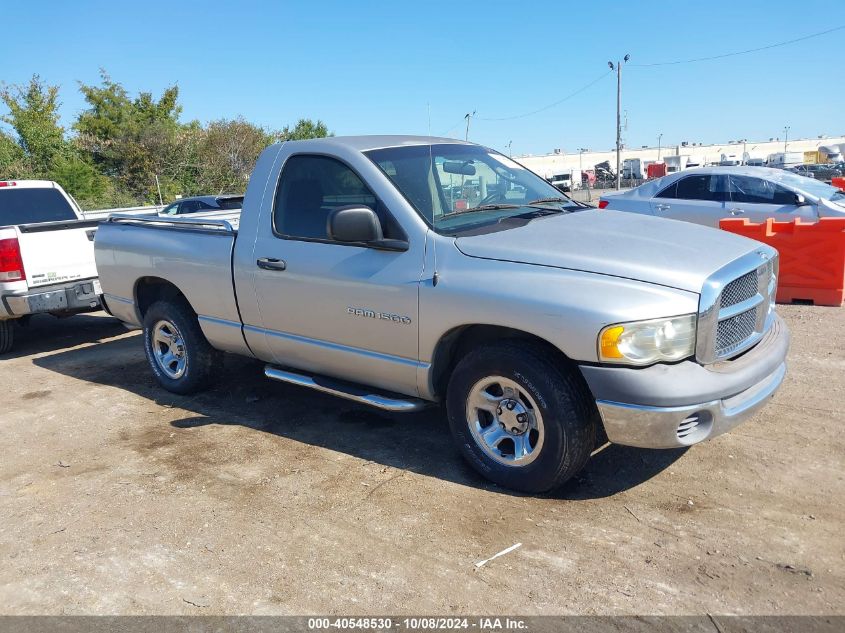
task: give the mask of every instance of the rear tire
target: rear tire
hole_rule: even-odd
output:
[[[12,350],[14,339],[14,320],[2,320],[0,323],[0,355],[8,352]]]
[[[576,367],[561,363],[543,347],[530,341],[512,340],[485,346],[472,351],[461,360],[450,377],[447,393],[447,412],[453,436],[466,460],[484,477],[507,488],[530,493],[543,493],[559,487],[582,469],[594,448],[600,420],[593,398]]]
[[[222,354],[211,346],[202,332],[195,314],[185,300],[176,299],[158,301],[151,305],[143,318],[144,347],[148,362],[159,384],[169,391],[184,395],[201,391],[212,383],[222,363]]]

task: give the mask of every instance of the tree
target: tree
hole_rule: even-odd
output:
[[[12,127],[17,136],[18,143],[24,155],[23,160],[33,176],[44,176],[49,172],[55,160],[68,155],[69,147],[64,135],[64,129],[59,125],[58,100],[58,86],[51,86],[42,81],[38,75],[34,75],[27,85],[3,86],[0,90],[0,97],[10,113],[0,118]]]
[[[178,86],[169,86],[157,99],[150,91],[131,96],[123,86],[101,70],[99,83],[94,85],[78,84],[88,106],[73,123],[73,136],[67,137],[59,119],[59,87],[46,84],[35,74],[27,85],[0,86],[0,98],[9,110],[0,120],[12,128],[7,131],[0,128],[0,178],[48,178],[57,181],[86,208],[104,208],[158,201],[159,186],[162,198],[168,201],[179,195],[186,195],[243,191],[260,152],[272,142],[331,136],[323,121],[304,118],[278,131],[270,131],[240,118],[216,120],[204,126],[197,121],[181,123]]]
[[[197,155],[196,186],[196,193],[220,193],[225,191],[240,192],[244,190],[249,177],[260,153],[265,147],[273,142],[274,135],[259,127],[240,118],[232,120],[223,119],[210,123],[202,132]]]
[[[55,160],[48,174],[49,179],[56,181],[69,193],[78,200],[97,206],[97,202],[107,191],[109,187],[109,181],[97,171],[95,167],[77,156],[73,155],[69,157],[61,157]]]
[[[321,120],[313,121],[310,119],[300,119],[292,129],[286,125],[278,134],[279,140],[302,140],[314,138],[323,138],[334,135],[328,131],[327,126]]]
[[[23,150],[14,137],[0,129],[0,180],[15,178],[23,178],[29,175]]]
[[[163,176],[167,182],[180,180],[179,168],[187,164],[180,142],[184,128],[179,124],[178,86],[168,87],[157,101],[151,93],[145,92],[132,99],[121,84],[112,80],[106,72],[101,70],[101,86],[80,85],[80,89],[90,107],[80,114],[74,126],[79,135],[78,142],[104,174],[115,180],[119,188],[143,200],[151,201],[156,199],[157,191],[155,180],[157,175]]]

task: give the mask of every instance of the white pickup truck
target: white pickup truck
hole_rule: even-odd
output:
[[[11,351],[14,335],[14,322],[38,313],[48,313],[59,316],[99,309],[101,292],[95,264],[93,242],[99,220],[85,220],[74,200],[56,182],[37,180],[0,181],[0,354]]]

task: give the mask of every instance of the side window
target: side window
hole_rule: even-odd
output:
[[[723,201],[725,198],[725,188],[720,183],[725,179],[722,177],[707,175],[694,175],[683,178],[678,181],[676,193],[676,197],[680,199],[692,200]]]
[[[369,207],[379,215],[385,237],[396,237],[397,230],[392,219],[375,196],[353,170],[338,160],[326,156],[308,155],[297,155],[289,158],[284,165],[275,196],[273,216],[273,225],[276,232],[287,237],[328,240],[327,225],[328,219],[333,210],[339,207],[351,205],[360,205]]]
[[[202,202],[197,200],[190,200],[181,203],[181,206],[179,210],[179,214],[193,213],[201,210],[208,207]]]
[[[161,211],[162,214],[167,215],[176,215],[178,212],[179,202],[170,205]]]
[[[659,192],[655,197],[657,198],[672,199],[676,198],[677,184],[677,180],[668,187]]]
[[[731,176],[731,200],[735,202],[757,204],[795,205],[795,196],[793,192],[775,183],[759,178],[744,176]]]

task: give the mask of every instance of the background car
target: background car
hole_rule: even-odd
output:
[[[238,210],[242,208],[244,196],[241,194],[225,194],[217,196],[197,196],[185,198],[177,200],[163,209],[158,215],[170,216],[187,214],[210,210]]]
[[[845,217],[845,193],[823,182],[797,175],[786,170],[757,167],[707,167],[676,172],[619,194],[607,194],[601,197],[598,208],[632,212],[680,220],[717,227],[721,218],[744,217],[754,222],[760,222],[768,218],[784,221],[800,218],[806,221],[814,221],[821,217]]]
[[[814,179],[829,183],[832,178],[842,176],[842,171],[831,165],[819,164],[812,164],[808,165],[800,165],[788,170],[800,175],[810,177]]]

